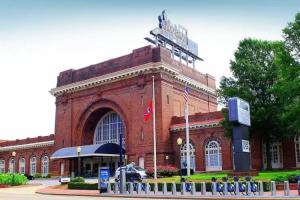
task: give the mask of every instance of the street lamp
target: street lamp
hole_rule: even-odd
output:
[[[168,163],[169,157],[167,154],[165,157],[167,165],[168,167]]]
[[[182,138],[179,137],[177,140],[177,144],[179,147],[179,162],[180,176],[180,182],[182,182],[182,177],[181,162],[181,157],[180,153],[181,155],[180,149],[180,145],[181,147],[183,140],[182,142]]]
[[[78,176],[82,175],[81,174],[80,158],[81,148],[79,145],[77,148],[78,162]]]
[[[15,177],[14,179],[15,172],[15,159],[16,153],[14,150],[12,153],[13,160],[13,164],[12,162],[13,166],[12,167],[13,175],[12,179],[13,179],[12,181],[12,185],[14,185]]]
[[[13,175],[15,172],[15,159],[16,153],[14,150],[12,153],[13,160],[12,165],[13,163],[12,169]]]

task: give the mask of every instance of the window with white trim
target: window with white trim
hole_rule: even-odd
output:
[[[47,176],[49,173],[49,157],[47,156],[43,156],[42,159],[42,166],[41,173],[42,171],[42,176]]]
[[[300,166],[300,135],[296,135],[294,139],[295,145],[295,149],[296,163],[297,166]]]
[[[20,158],[19,161],[19,173],[21,174],[25,174],[25,158]]]
[[[5,173],[5,160],[0,160],[0,174],[3,173]]]
[[[30,158],[30,175],[35,175],[36,173],[36,157],[34,156]]]
[[[181,168],[186,168],[187,166],[187,145],[185,141],[184,143],[181,147],[180,149],[181,159]],[[190,158],[190,168],[194,170],[194,172],[196,167],[195,154],[195,149],[194,145],[190,142],[189,144]]]
[[[94,137],[94,144],[99,144],[114,143],[119,144],[119,139],[121,133],[122,135],[123,143],[123,148],[125,147],[125,143],[124,128],[123,122],[121,118],[117,113],[112,111],[106,114],[101,118],[96,127]]]
[[[12,157],[9,161],[9,173],[13,174],[15,171],[15,159],[13,158]]]
[[[222,170],[222,158],[221,147],[219,143],[215,140],[212,140],[208,142],[205,147],[205,155],[206,167],[206,171],[217,171]]]

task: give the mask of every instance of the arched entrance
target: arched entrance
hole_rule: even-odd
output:
[[[115,111],[107,108],[104,108],[97,111],[91,115],[91,119],[87,122],[92,124],[86,124],[85,135],[86,133],[84,141],[88,146],[89,144],[98,145],[115,144],[120,145],[120,138],[122,138],[122,146],[125,150],[125,126],[121,116]],[[109,167],[112,175],[113,175],[119,164],[119,156],[101,155],[103,156],[96,156],[83,158],[82,161],[83,172],[85,176],[93,176],[97,175],[99,167]],[[99,120],[95,124],[95,116],[100,116]],[[91,128],[94,127],[94,129]]]

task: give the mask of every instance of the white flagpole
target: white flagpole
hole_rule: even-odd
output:
[[[152,76],[152,87],[153,85],[152,90],[153,88],[152,93],[152,99],[153,105],[152,103],[153,111],[153,140],[154,146],[153,144],[154,148],[154,159],[153,157],[154,163],[154,179],[157,179],[157,172],[156,155],[156,124],[155,119],[156,121],[155,110],[155,95],[154,80],[154,76]]]
[[[186,142],[187,150],[186,148],[187,154],[187,161],[186,159],[187,165],[187,175],[189,178],[190,174],[190,150],[189,135],[189,127],[188,112],[188,101],[186,101],[185,104],[186,104],[185,107],[185,113],[186,129]]]

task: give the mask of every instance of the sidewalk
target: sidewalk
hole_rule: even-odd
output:
[[[151,194],[147,195],[138,195],[136,194],[134,195],[104,194],[99,195],[99,191],[95,190],[70,190],[62,188],[58,188],[54,186],[48,186],[50,187],[43,188],[36,191],[36,193],[40,194],[53,195],[62,195],[83,196],[92,196],[101,197],[99,196],[108,197],[114,197],[135,198],[168,199],[198,199],[202,200],[223,199],[250,200],[255,199],[282,200],[291,199],[295,199],[299,200],[300,196],[297,196],[299,191],[293,190],[290,191],[290,196],[288,197],[283,196],[283,192],[282,191],[278,191],[276,197],[271,197],[269,192],[264,194],[266,195],[262,196],[250,196],[252,197],[244,196],[233,196],[229,195],[224,197],[219,195],[215,196],[211,196],[209,192],[207,196],[201,196],[200,193],[194,196],[189,195],[183,196],[178,193],[178,195],[174,195],[172,196],[171,194],[167,195],[155,195]]]

